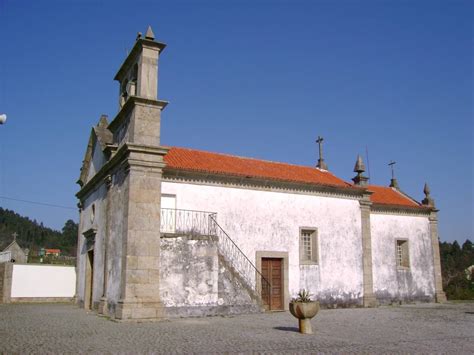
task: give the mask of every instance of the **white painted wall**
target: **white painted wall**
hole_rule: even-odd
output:
[[[76,285],[76,274],[74,266],[61,266],[39,265],[31,264],[27,265],[13,264],[12,282],[11,297],[63,297],[74,297]]]
[[[420,216],[376,214],[372,212],[371,218],[372,248],[374,291],[378,299],[389,301],[394,299],[420,300],[434,297],[434,273],[432,249],[428,217]],[[409,251],[410,267],[406,269],[397,268],[396,260],[396,239],[407,239],[409,244]]]
[[[362,296],[362,256],[360,208],[357,200],[320,196],[277,192],[173,182],[162,182],[162,193],[176,195],[176,209],[185,209],[218,212],[218,222],[252,262],[256,263],[256,251],[270,251],[289,252],[289,290],[291,295],[295,295],[301,288],[307,288],[319,298],[355,299]],[[318,229],[319,264],[315,266],[299,265],[299,227],[313,227]]]
[[[85,237],[81,234],[92,228],[97,230],[94,243],[93,278],[93,302],[99,302],[103,293],[104,265],[104,241],[106,229],[106,224],[103,222],[106,221],[106,197],[107,191],[105,186],[101,185],[98,189],[91,193],[85,200],[81,217],[79,228],[80,235],[77,256],[78,274],[78,288],[77,293],[78,299],[83,301],[85,298],[85,284],[87,253],[87,247]]]

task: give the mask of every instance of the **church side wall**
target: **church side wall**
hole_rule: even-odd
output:
[[[433,301],[434,293],[434,273],[432,249],[428,217],[418,216],[378,214],[372,213],[371,219],[374,292],[380,303],[389,303],[401,301]],[[409,267],[397,267],[397,240],[408,240],[409,262]]]
[[[323,303],[338,303],[342,305],[360,304],[363,294],[361,223],[360,205],[357,200],[320,196],[202,185],[185,183],[163,182],[162,187],[163,194],[176,194],[176,208],[216,212],[218,222],[253,263],[257,265],[256,252],[283,252],[288,254],[288,291],[292,297],[302,288],[308,289]],[[299,250],[300,228],[317,228],[318,263],[314,265],[300,265]]]

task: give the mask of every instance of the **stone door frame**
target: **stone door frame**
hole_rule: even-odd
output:
[[[262,258],[277,258],[282,259],[282,271],[283,273],[282,278],[283,300],[283,310],[289,310],[290,293],[289,292],[289,257],[288,252],[270,251],[256,251],[256,266],[257,270],[261,273],[262,269]],[[257,289],[261,291],[261,278],[257,276],[256,283]]]
[[[85,273],[84,296],[84,308],[93,310],[93,284],[94,280],[93,276],[94,270],[94,257],[95,241],[97,230],[92,228],[83,233],[85,240],[86,253],[85,257],[86,261],[85,269],[86,267]]]

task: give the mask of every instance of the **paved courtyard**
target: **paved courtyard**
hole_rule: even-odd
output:
[[[396,307],[382,307],[375,309],[349,309],[323,310],[312,320],[314,335],[302,335],[296,332],[297,321],[289,313],[285,312],[238,316],[177,319],[158,322],[136,323],[116,323],[68,304],[20,304],[0,305],[0,353],[12,354],[19,353],[249,353],[359,353],[455,353],[474,354],[474,303],[453,304],[421,304]]]

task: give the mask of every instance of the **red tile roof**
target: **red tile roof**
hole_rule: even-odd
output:
[[[254,178],[272,179],[273,180],[314,184],[328,186],[351,188],[352,185],[337,177],[329,172],[310,167],[293,165],[289,164],[254,159],[184,148],[172,147],[164,158],[168,168],[177,169],[236,176]]]
[[[325,186],[348,188],[355,188],[354,185],[347,182],[339,178],[327,171],[322,171],[313,167],[301,166],[242,157],[178,147],[171,147],[165,156],[166,168],[189,171],[254,178],[261,178],[282,181],[313,184]],[[373,203],[415,208],[420,208],[420,205],[399,192],[389,187],[370,185],[367,189],[372,192],[371,199]]]
[[[373,185],[368,185],[368,190],[374,193],[371,196],[371,200],[373,203],[398,206],[416,208],[421,208],[422,206],[394,189],[390,187],[377,186]]]

